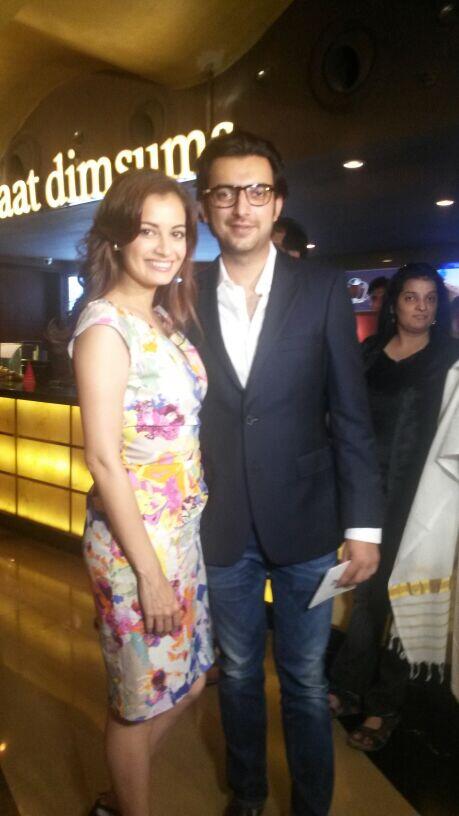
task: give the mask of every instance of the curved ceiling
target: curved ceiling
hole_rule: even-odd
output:
[[[58,85],[76,76],[107,67],[134,73],[150,80],[175,87],[190,86],[204,80],[211,70],[216,74],[226,69],[249,49],[290,4],[290,0],[166,0],[50,0],[0,0],[0,155],[27,116],[48,93]]]

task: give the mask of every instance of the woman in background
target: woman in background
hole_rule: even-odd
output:
[[[204,674],[213,661],[208,614],[206,580],[199,539],[199,521],[206,499],[199,453],[199,409],[206,390],[206,376],[198,354],[181,332],[194,316],[191,259],[196,239],[196,222],[191,201],[176,182],[151,170],[123,174],[114,182],[100,206],[86,242],[86,256],[82,271],[85,292],[78,306],[79,317],[69,349],[73,359],[84,432],[86,461],[95,483],[89,498],[83,547],[97,606],[101,643],[109,680],[109,706],[106,730],[106,754],[112,788],[94,804],[90,816],[148,816],[151,761],[160,740],[178,716],[203,688]]]
[[[447,371],[459,356],[459,343],[449,337],[449,312],[447,292],[441,278],[434,268],[424,263],[410,263],[400,269],[391,279],[380,317],[377,334],[364,342],[363,350],[370,403],[386,500],[386,506],[380,566],[376,574],[354,591],[354,604],[345,640],[333,664],[331,675],[330,707],[333,715],[363,714],[363,724],[348,736],[350,746],[366,751],[378,750],[384,746],[398,722],[408,679],[408,666],[394,651],[384,648],[383,641],[390,608],[387,586],[409,511],[436,426]]]

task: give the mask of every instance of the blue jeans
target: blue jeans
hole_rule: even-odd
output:
[[[333,784],[333,747],[324,666],[324,656],[330,632],[332,604],[328,601],[308,611],[308,604],[323,575],[337,561],[335,552],[310,561],[288,566],[278,566],[268,563],[254,536],[241,559],[230,567],[207,566],[211,611],[216,641],[220,651],[220,679],[219,688],[223,727],[226,736],[228,782],[238,800],[249,807],[263,804],[268,792],[266,766],[266,707],[264,689],[264,662],[267,628],[264,594],[267,572],[271,577],[274,601],[274,656],[281,687],[282,713],[287,756],[292,782],[292,815],[297,816],[326,816],[330,806]]]

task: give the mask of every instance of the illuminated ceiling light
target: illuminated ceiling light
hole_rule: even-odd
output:
[[[445,18],[449,16],[455,9],[455,3],[451,2],[447,3],[445,3],[439,10],[439,17],[444,19]]]
[[[0,752],[3,753],[6,751],[7,747],[7,743],[5,742],[1,742],[0,745]]]
[[[256,71],[255,76],[256,81],[261,83],[265,83],[269,78],[271,73],[271,69],[268,67],[266,68],[260,68],[260,69]]]
[[[454,200],[448,199],[442,199],[437,201],[436,200],[436,205],[440,207],[447,207],[451,206],[455,203]]]
[[[316,244],[314,243],[307,243],[306,246],[307,249],[314,249],[316,246]]]
[[[257,71],[256,72],[255,76],[257,81],[261,82],[265,82],[269,77],[271,72],[271,70],[268,66],[268,68],[262,68]]]
[[[392,263],[393,261],[393,259],[389,258],[385,258],[387,259],[382,259],[382,263]]]
[[[342,166],[347,169],[358,169],[364,166],[365,162],[364,161],[355,159],[356,160],[350,160],[345,162],[344,161]]]

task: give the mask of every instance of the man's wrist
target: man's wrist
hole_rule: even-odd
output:
[[[347,528],[344,533],[344,538],[347,540],[364,541],[370,543],[380,544],[382,539],[382,528]]]

